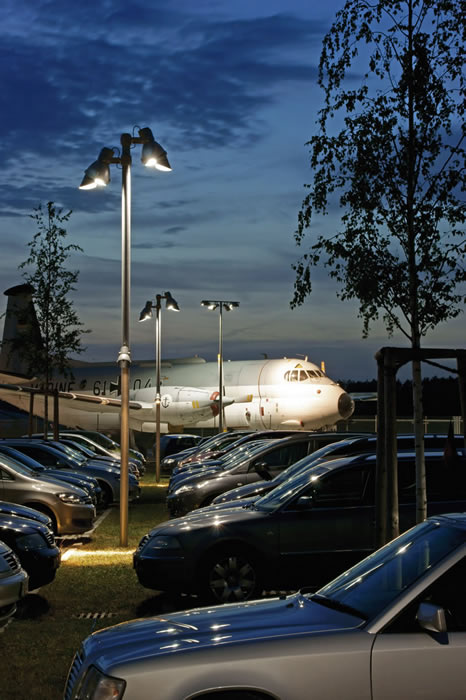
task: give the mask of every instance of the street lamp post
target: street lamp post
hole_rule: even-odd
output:
[[[239,302],[222,300],[203,300],[200,305],[212,311],[218,308],[219,310],[219,340],[218,363],[219,391],[219,433],[223,432],[224,428],[223,403],[224,390],[223,373],[223,322],[222,318],[223,314],[223,309],[229,311],[239,307]]]
[[[118,149],[105,148],[101,150],[97,160],[86,169],[84,177],[79,188],[85,190],[108,185],[110,181],[110,164],[115,163],[120,164],[122,169],[121,224],[121,248],[122,254],[121,287],[122,342],[117,361],[121,372],[120,387],[121,400],[120,417],[121,466],[120,485],[120,546],[128,546],[128,534],[129,430],[129,372],[131,363],[129,329],[130,304],[131,222],[131,167],[132,163],[131,148],[133,144],[143,144],[141,159],[144,165],[164,171],[170,171],[171,167],[166,156],[166,151],[155,141],[150,128],[139,129],[137,137],[125,132],[120,137],[121,150],[118,155]]]
[[[160,483],[160,435],[161,413],[161,303],[164,298],[166,301],[166,308],[175,311],[180,311],[178,304],[172,296],[170,292],[156,295],[156,302],[154,306],[149,299],[140,314],[139,321],[144,321],[152,317],[152,308],[156,310],[155,352],[156,364],[156,394],[155,398],[156,418],[156,442],[155,440],[156,483]]]

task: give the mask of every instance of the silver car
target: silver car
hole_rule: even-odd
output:
[[[429,518],[351,568],[314,594],[303,591],[288,596],[203,608],[120,624],[94,633],[84,640],[71,666],[64,696],[66,700],[109,698],[116,700],[138,700],[157,696],[167,700],[306,700],[392,700],[398,698],[457,700],[465,696],[466,678],[466,513]]]
[[[0,626],[14,614],[17,601],[27,594],[28,590],[28,575],[21,567],[20,563],[17,557],[6,544],[0,541]]]
[[[78,487],[51,477],[40,477],[30,468],[5,455],[0,455],[0,499],[27,506],[43,512],[51,518],[54,532],[59,535],[84,533],[92,528],[96,515],[96,511],[89,495]]]

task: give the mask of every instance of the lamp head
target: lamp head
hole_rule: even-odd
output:
[[[149,299],[149,301],[147,301],[145,306],[140,313],[139,320],[141,322],[150,319],[152,316],[152,303]]]
[[[143,144],[141,158],[142,163],[147,167],[155,168],[161,171],[171,171],[172,169],[167,158],[167,153],[159,143],[155,141],[151,129],[147,127],[139,130],[139,136],[141,139]]]
[[[205,307],[209,310],[216,310],[214,309],[218,308],[218,303],[214,301],[203,300],[202,302],[201,300],[201,306]]]
[[[166,300],[166,308],[170,310],[176,311],[180,311],[180,309],[177,302],[176,301],[172,296],[170,292],[165,292],[163,296]]]
[[[224,302],[223,305],[226,311],[231,311],[234,309],[239,307],[239,302]]]
[[[90,165],[85,171],[85,175],[78,189],[93,189],[105,186],[110,182],[110,169],[109,164],[113,157],[113,149],[103,147],[100,152],[97,160]]]

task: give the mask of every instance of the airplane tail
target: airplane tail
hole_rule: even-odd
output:
[[[30,345],[31,339],[35,339],[36,344],[42,344],[40,329],[32,299],[33,287],[27,283],[8,288],[4,293],[8,298],[4,324],[3,336],[0,353],[0,376],[2,381],[18,381],[18,378],[31,376],[28,358],[24,348]]]

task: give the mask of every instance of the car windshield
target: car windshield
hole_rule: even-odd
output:
[[[71,459],[79,465],[79,466],[83,466],[87,464],[87,458],[85,457],[76,450],[67,445],[60,442],[58,442],[53,445],[56,449],[61,451],[65,453],[65,455]]]
[[[6,450],[4,453],[15,462],[25,466],[37,472],[41,472],[45,470],[44,466],[29,456],[16,450],[10,449],[12,450]]]
[[[429,520],[409,530],[332,581],[310,597],[319,603],[319,598],[333,602],[336,606],[341,605],[360,611],[363,617],[370,618],[380,613],[406,589],[412,585],[429,569],[455,549],[466,541],[466,533],[462,529],[446,525],[440,521]]]
[[[267,448],[279,440],[274,441],[268,440],[262,440],[258,441],[248,442],[241,451],[231,457],[228,461],[222,462],[222,469],[230,469],[238,467],[255,455],[260,453]]]
[[[36,470],[29,467],[23,464],[12,457],[8,455],[0,454],[0,463],[4,465],[4,466],[8,466],[16,472],[25,476],[32,477],[37,477],[40,470]]]
[[[337,450],[340,450],[340,448],[345,448],[351,445],[359,440],[359,437],[354,439],[346,439],[331,443],[327,444],[313,452],[310,456],[314,459],[320,459]]]

